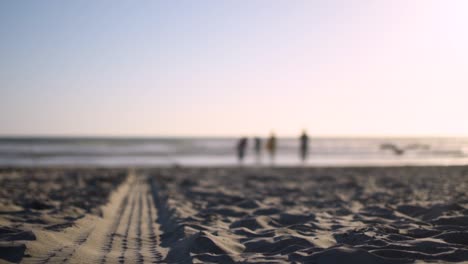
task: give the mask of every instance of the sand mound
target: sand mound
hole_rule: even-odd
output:
[[[338,247],[336,248],[328,249],[323,251],[304,258],[299,261],[301,261],[309,263],[326,264],[344,263],[369,264],[383,264],[404,263],[408,263],[412,261],[405,259],[394,258],[390,259],[375,255],[364,250],[354,248],[344,247]]]
[[[149,173],[159,187],[158,195],[166,197],[173,216],[179,224],[191,227],[184,229],[184,235],[176,243],[168,245],[171,257],[165,260],[223,263],[237,262],[250,263],[258,262],[277,263],[295,262],[304,263],[410,263],[416,261],[446,261],[451,262],[468,261],[466,252],[468,244],[466,231],[468,202],[466,191],[468,184],[463,167],[443,168],[420,168],[276,169],[160,169]],[[185,250],[184,258],[174,258],[180,250]]]
[[[89,214],[102,215],[100,206],[105,204],[110,193],[125,179],[127,174],[126,170],[82,169],[2,169],[0,173],[0,217],[0,259],[12,262],[20,262],[25,254],[27,242],[36,240],[36,232],[41,231],[60,232],[73,226],[75,221]]]

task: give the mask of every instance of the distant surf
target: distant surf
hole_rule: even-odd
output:
[[[235,153],[236,138],[79,138],[55,137],[17,138],[0,138],[0,166],[118,166],[169,166],[176,165],[199,166],[223,166],[238,165]],[[305,166],[359,166],[380,165],[384,166],[393,165],[453,165],[468,164],[468,138],[316,138],[312,137],[310,143],[310,154]],[[289,166],[302,165],[299,159],[298,139],[292,138],[279,138],[277,155],[275,159],[275,164],[281,166]],[[248,143],[248,149],[244,165],[270,165],[270,161],[265,154],[258,160],[254,155],[252,139]]]

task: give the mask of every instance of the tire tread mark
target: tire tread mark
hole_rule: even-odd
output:
[[[43,259],[38,261],[38,263],[44,264],[53,262],[54,263],[64,263],[68,261],[73,255],[78,247],[82,245],[88,238],[94,228],[93,226],[92,228],[91,228],[85,232],[81,233],[71,244],[64,246],[62,246],[53,250]]]
[[[104,253],[100,263],[103,264],[107,262],[107,256],[111,250],[114,242],[117,230],[120,224],[123,217],[124,212],[128,205],[129,201],[129,197],[132,189],[133,189],[133,184],[121,202],[118,209],[117,216],[112,225],[110,229],[111,230],[108,235],[107,240],[102,248]]]
[[[142,235],[141,237],[142,231],[142,213],[143,205],[142,192],[140,189],[138,199],[138,215],[136,235],[137,237],[135,238],[137,247],[136,252],[137,261],[138,263],[142,263],[144,262],[144,258],[141,251],[142,249]],[[140,181],[140,186],[142,186]]]
[[[151,202],[151,190],[148,188],[146,196],[147,203],[148,227],[149,231],[150,251],[153,257],[153,263],[160,263],[162,260],[162,253],[158,252],[157,248],[159,244],[159,236],[155,233],[154,229],[153,208],[151,208],[155,205]]]
[[[133,195],[132,200],[132,202],[128,219],[126,228],[123,239],[122,240],[122,250],[121,254],[119,258],[119,263],[124,263],[125,261],[125,254],[128,248],[128,239],[134,211],[135,207],[135,199],[136,199]]]

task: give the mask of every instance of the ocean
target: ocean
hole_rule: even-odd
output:
[[[236,155],[236,138],[90,138],[47,137],[33,138],[9,138],[0,138],[0,166],[4,167],[11,166],[107,166],[111,167],[134,166],[234,166],[239,164]],[[303,164],[299,158],[299,143],[297,138],[278,138],[278,149],[273,164],[280,166],[294,166],[298,165],[313,166],[380,166],[403,165],[455,165],[468,164],[468,138],[315,138],[311,137],[309,147],[309,159]],[[255,156],[253,148],[253,139],[248,139],[247,154],[243,164],[247,166],[262,165],[271,165],[272,163],[263,146],[261,157]],[[262,144],[267,140],[263,139]]]

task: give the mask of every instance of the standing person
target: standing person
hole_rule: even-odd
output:
[[[254,149],[256,156],[256,162],[259,163],[260,163],[261,157],[261,139],[258,137],[254,137]]]
[[[300,144],[300,156],[302,160],[302,162],[305,162],[306,158],[307,160],[308,152],[308,146],[309,138],[305,130],[303,130],[303,131],[300,137],[299,136]]]
[[[237,146],[237,154],[239,162],[240,163],[242,163],[245,155],[245,151],[247,146],[247,138],[245,137],[243,137],[238,141]]]
[[[271,161],[272,163],[274,162],[274,158],[276,150],[276,138],[274,132],[272,132],[269,137],[266,144],[267,151],[269,152]]]

